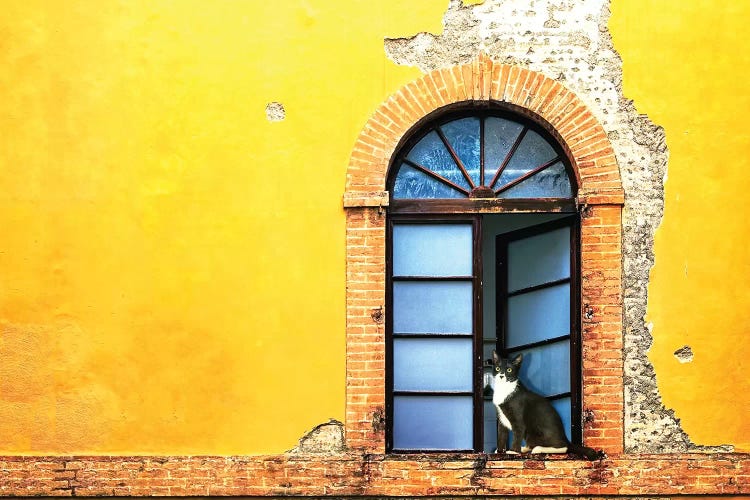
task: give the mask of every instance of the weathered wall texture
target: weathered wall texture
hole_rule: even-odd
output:
[[[661,221],[664,207],[664,184],[669,156],[664,129],[637,111],[634,104],[622,92],[622,61],[613,46],[608,27],[610,13],[608,0],[577,1],[545,0],[488,0],[477,6],[466,6],[457,0],[452,0],[444,18],[444,31],[439,35],[420,33],[412,37],[385,40],[385,51],[398,64],[413,65],[425,71],[448,65],[468,62],[483,50],[495,59],[529,68],[559,79],[589,105],[606,130],[617,155],[626,196],[623,218],[624,229],[625,375],[626,396],[625,433],[627,450],[647,452],[683,451],[708,448],[696,446],[682,429],[673,411],[663,406],[653,367],[647,356],[652,342],[651,332],[645,321],[649,272],[654,263],[654,234]]]
[[[0,454],[228,454],[281,453],[294,445],[305,430],[331,417],[344,419],[344,217],[340,199],[353,142],[368,114],[397,87],[417,77],[420,71],[386,62],[382,50],[383,34],[407,32],[416,17],[437,30],[444,6],[432,1],[414,5],[392,0],[372,6],[354,2],[274,2],[3,0],[0,21],[0,418]]]
[[[562,81],[595,111],[615,147],[625,185],[627,446],[631,450],[660,452],[727,443],[750,450],[745,360],[750,358],[743,330],[750,305],[747,209],[734,203],[750,190],[750,143],[744,130],[750,48],[743,24],[750,15],[750,3],[612,0],[612,18],[606,0],[426,0],[238,2],[111,0],[52,0],[6,0],[0,22],[0,454],[222,454],[280,453],[293,447],[304,431],[331,417],[343,420],[345,397],[345,216],[340,202],[353,143],[372,112],[393,93],[431,68],[472,60],[482,49],[497,61],[518,64]],[[617,26],[616,49],[624,51],[625,78],[607,30]],[[337,442],[336,423],[318,429]],[[639,114],[629,97],[653,118],[664,130]],[[306,438],[301,449],[324,447]],[[669,178],[664,196],[667,156],[669,144]]]

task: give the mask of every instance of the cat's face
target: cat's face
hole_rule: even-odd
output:
[[[521,365],[522,359],[523,359],[522,354],[518,354],[515,358],[511,359],[500,358],[495,351],[493,354],[494,372],[495,382],[510,383],[517,381]]]

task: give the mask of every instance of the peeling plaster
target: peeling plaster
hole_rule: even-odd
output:
[[[344,426],[342,422],[334,419],[329,419],[329,421],[318,425],[304,435],[299,441],[298,445],[286,453],[301,454],[322,454],[339,453],[345,451]]]
[[[268,121],[272,122],[276,122],[284,120],[286,114],[285,109],[282,103],[273,101],[267,104],[265,110]]]
[[[674,355],[680,363],[688,363],[693,361],[694,354],[690,346],[686,345],[674,351]]]
[[[645,321],[649,273],[654,263],[653,245],[655,232],[661,221],[664,207],[664,184],[669,156],[664,129],[636,110],[634,103],[622,94],[622,62],[612,43],[607,24],[610,16],[609,0],[488,0],[478,5],[466,6],[459,0],[451,0],[444,16],[442,34],[419,33],[410,37],[385,39],[384,46],[387,56],[398,64],[418,67],[424,72],[472,61],[482,50],[497,61],[522,66],[558,79],[586,103],[602,124],[613,146],[619,164],[626,199],[623,214],[625,409],[625,451],[650,453],[700,451],[731,451],[731,446],[708,447],[695,445],[683,430],[673,411],[664,407],[658,390],[654,368],[646,356],[653,339]]]

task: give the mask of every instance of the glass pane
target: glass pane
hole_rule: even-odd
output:
[[[465,198],[466,195],[412,167],[402,162],[395,180],[392,194],[395,199],[413,199],[436,198]]]
[[[483,420],[484,430],[484,444],[483,451],[487,453],[494,453],[497,447],[497,413],[493,404],[491,401],[484,401],[484,416]]]
[[[520,376],[523,383],[533,391],[546,396],[556,395],[570,391],[570,342],[566,340],[522,351],[523,357]],[[518,355],[514,352],[511,356]]]
[[[393,445],[395,449],[452,450],[469,450],[473,448],[473,404],[471,396],[394,396]]]
[[[471,276],[473,263],[473,230],[471,224],[398,224],[393,226],[393,276]]]
[[[573,192],[570,180],[564,166],[561,162],[557,162],[548,168],[532,176],[520,183],[499,194],[499,198],[572,198]]]
[[[426,168],[464,188],[470,190],[469,185],[442,141],[436,132],[432,131],[419,141],[409,152],[406,158]]]
[[[480,119],[475,117],[470,117],[450,122],[440,127],[447,139],[471,177],[475,185],[479,185],[480,171]]]
[[[486,118],[484,131],[485,145],[485,183],[489,184],[493,178],[517,138],[523,129],[523,125],[505,119],[494,117]]]
[[[511,242],[508,245],[508,291],[512,292],[521,289],[570,277],[570,227],[564,227],[544,233]]]
[[[557,154],[553,148],[544,138],[530,129],[525,135],[507,166],[501,175],[495,187],[499,188],[532,170],[555,158]]]
[[[508,322],[506,347],[514,347],[547,339],[570,334],[570,292],[568,283],[515,296],[508,298]]]
[[[413,391],[472,391],[472,339],[434,338],[420,339],[394,339],[393,365],[394,373],[394,390]]]
[[[551,401],[552,405],[557,411],[561,417],[567,438],[570,442],[571,438],[571,397],[563,398],[557,400]]]
[[[472,333],[472,283],[460,281],[441,281],[421,282],[406,281],[393,283],[393,334],[404,333]]]

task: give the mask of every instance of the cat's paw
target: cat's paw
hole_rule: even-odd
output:
[[[528,453],[532,449],[527,446],[522,446],[521,449],[521,453]]]
[[[507,450],[507,452],[506,453],[510,455],[519,455],[519,453],[515,451],[511,450]]]

